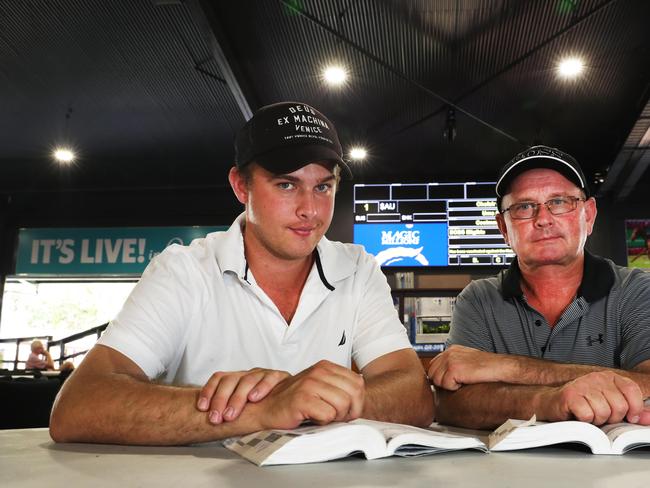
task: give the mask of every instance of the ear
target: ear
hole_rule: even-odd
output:
[[[584,202],[585,212],[587,228],[587,235],[591,235],[594,225],[597,214],[597,209],[596,202],[595,198],[591,197]]]
[[[500,231],[504,238],[507,245],[510,246],[509,240],[508,237],[508,233],[506,224],[505,219],[502,213],[497,213],[495,216],[498,227]]]
[[[234,193],[239,202],[246,205],[248,200],[248,185],[244,177],[234,165],[230,170],[228,176],[229,182]]]

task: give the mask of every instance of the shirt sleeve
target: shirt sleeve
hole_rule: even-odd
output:
[[[496,352],[491,336],[487,327],[488,322],[480,302],[479,282],[472,282],[458,295],[452,315],[449,337],[447,341],[447,346],[455,344],[490,352]]]
[[[145,270],[140,280],[126,301],[122,309],[103,334],[98,343],[112,348],[120,352],[136,363],[151,380],[164,374],[177,357],[186,341],[185,334],[191,321],[197,298],[189,279],[192,274],[193,264],[192,259],[184,254],[180,246],[171,246],[153,260]]]
[[[642,362],[650,359],[650,311],[647,307],[650,303],[650,274],[637,270],[633,270],[625,282],[622,291],[623,295],[619,312],[621,327],[622,340],[621,359],[621,369],[630,370]]]
[[[385,276],[372,256],[367,254],[361,257],[362,263],[359,265],[367,270],[368,279],[361,299],[356,332],[352,356],[358,368],[363,369],[367,364],[381,356],[395,351],[412,347],[409,341],[405,328],[398,318],[398,314],[394,306],[389,286]]]

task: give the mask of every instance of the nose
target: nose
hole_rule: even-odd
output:
[[[539,204],[537,214],[534,218],[534,222],[535,226],[541,227],[545,227],[553,224],[553,216],[545,204]]]
[[[298,204],[297,209],[297,215],[302,219],[311,219],[315,217],[317,212],[316,204],[315,200],[315,196],[311,191],[307,191],[300,192]]]

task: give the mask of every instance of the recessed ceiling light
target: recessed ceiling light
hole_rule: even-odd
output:
[[[53,156],[56,161],[62,163],[72,163],[75,159],[75,155],[73,151],[67,148],[58,148],[53,151]]]
[[[343,67],[339,66],[329,66],[324,70],[323,75],[324,78],[327,83],[333,86],[337,86],[341,85],[345,83],[347,79],[347,71]]]
[[[561,77],[570,79],[575,78],[581,74],[584,69],[584,63],[581,58],[572,57],[570,58],[566,58],[561,61],[558,66],[558,73]]]
[[[364,160],[367,156],[367,152],[364,148],[360,147],[355,147],[350,150],[350,158],[353,160],[359,161]]]

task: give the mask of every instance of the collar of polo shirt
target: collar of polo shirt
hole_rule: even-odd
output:
[[[331,290],[336,287],[336,282],[346,278],[355,272],[357,265],[347,254],[333,251],[332,243],[324,236],[319,242],[315,251],[316,255],[315,263],[319,276],[325,287]],[[230,272],[234,273],[244,281],[248,281],[249,268],[245,258],[242,227],[245,219],[245,214],[241,213],[226,232],[226,238],[231,244],[220,246],[214,253],[222,273]]]
[[[605,259],[593,255],[585,250],[584,269],[582,281],[577,294],[578,297],[582,296],[588,302],[593,302],[604,297],[608,294],[615,282],[615,274]],[[521,297],[523,293],[520,286],[522,276],[518,264],[516,257],[504,275],[502,283],[502,294],[504,299],[516,297]]]

